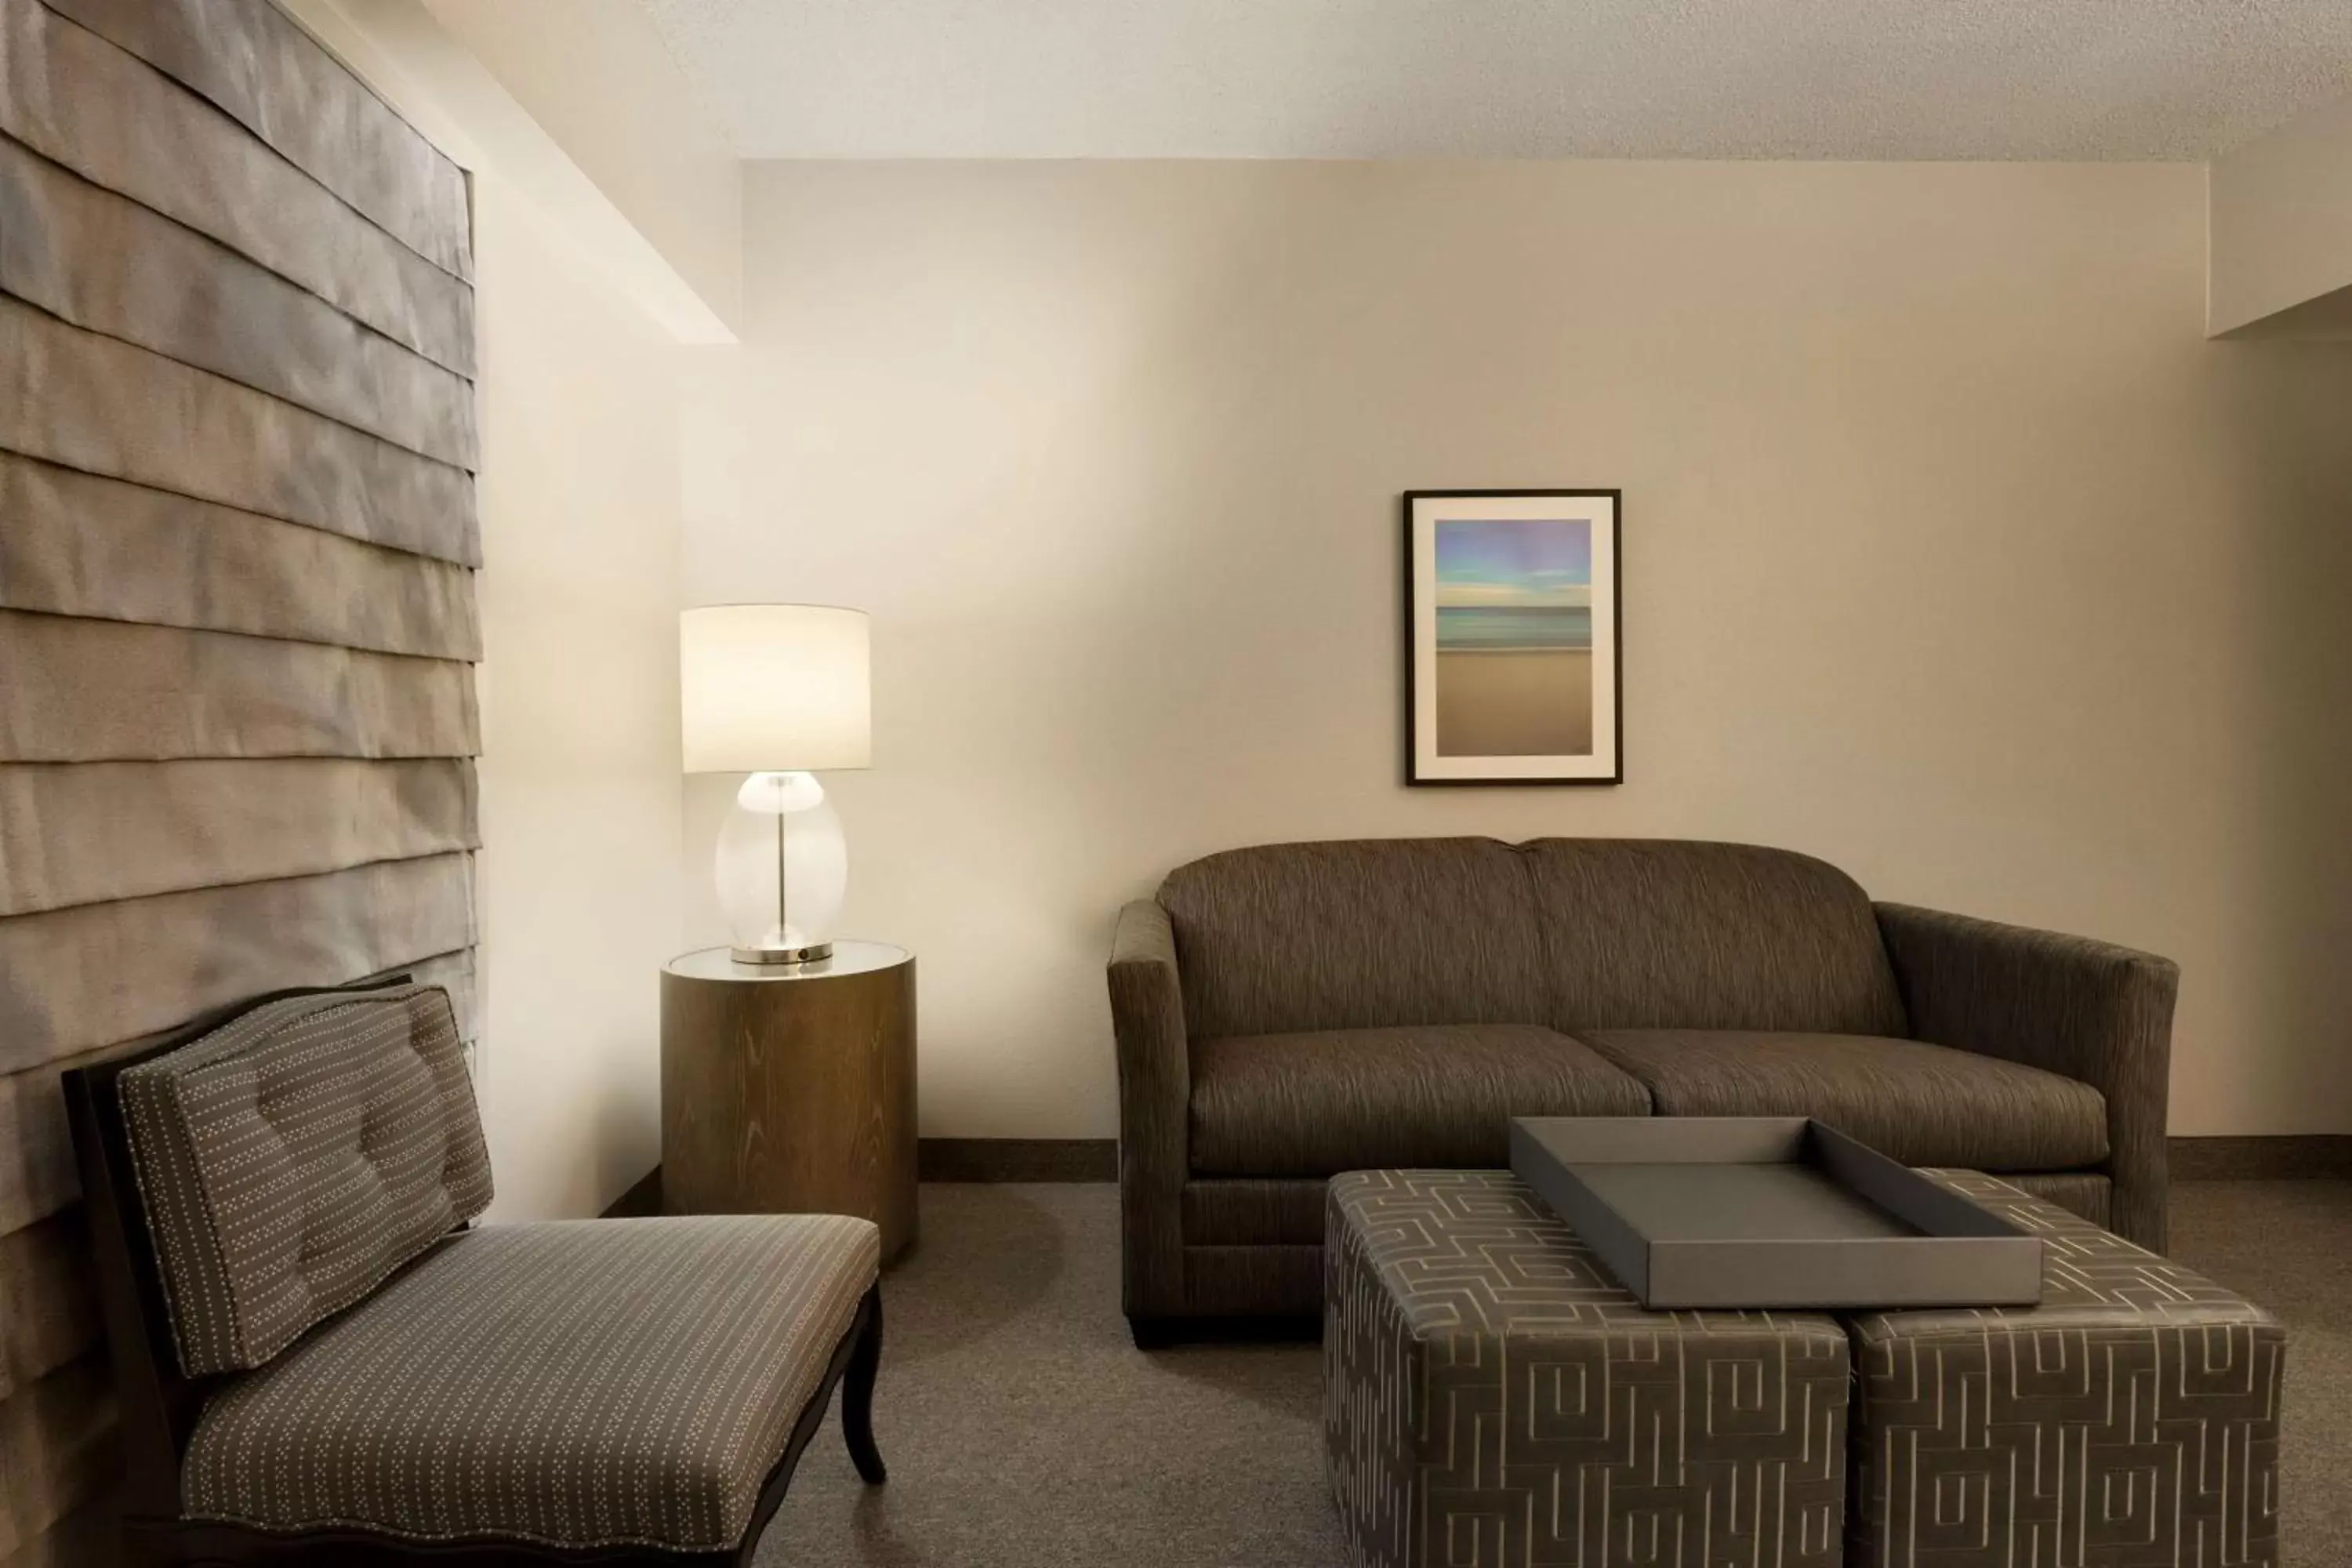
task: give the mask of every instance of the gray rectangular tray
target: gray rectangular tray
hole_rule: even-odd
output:
[[[1831,1127],[1803,1118],[1518,1118],[1511,1125],[1511,1168],[1593,1249],[1624,1286],[1651,1309],[2010,1306],[2039,1304],[2042,1293],[2042,1241]]]

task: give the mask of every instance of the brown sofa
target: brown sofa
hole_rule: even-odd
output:
[[[1309,1314],[1320,1306],[1324,1184],[1355,1168],[1503,1166],[1511,1115],[1815,1115],[1911,1163],[1988,1170],[2158,1250],[2164,1244],[2168,1033],[2179,971],[2169,961],[2100,942],[1872,900],[1829,864],[1780,849],[1687,841],[1456,838],[1295,844],[1227,851],[1185,865],[1119,915],[1108,971],[1120,1087],[1125,1308],[1141,1341],[1163,1336],[1187,1320]]]

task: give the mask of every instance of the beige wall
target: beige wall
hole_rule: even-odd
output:
[[[2209,169],[2210,253],[2209,327],[2215,333],[2249,329],[2352,340],[2352,97],[2331,108],[2307,116],[2214,160]]]
[[[481,879],[483,1053],[480,1089],[499,1188],[494,1218],[522,1219],[593,1215],[658,1161],[657,968],[677,947],[678,752],[676,619],[680,533],[677,350],[540,225],[531,208],[492,176],[476,185],[478,310],[482,342],[483,714]]]
[[[923,1129],[931,1134],[1101,1136],[1116,1126],[1102,963],[1113,909],[1188,856],[1253,841],[1356,835],[1690,835],[1784,844],[1836,860],[1880,895],[2098,934],[2183,962],[2174,1122],[2180,1132],[2352,1131],[2352,831],[2346,827],[2352,562],[2352,351],[2203,341],[2204,174],[2193,166],[1032,164],[753,165],[747,174],[747,346],[708,360],[688,435],[686,599],[820,598],[875,613],[876,767],[833,780],[854,849],[851,924],[920,953]],[[1617,790],[1410,791],[1399,786],[1398,492],[1411,486],[1622,485],[1625,492],[1625,777]],[[690,935],[719,939],[703,867],[724,781],[690,783],[686,866]]]
[[[740,167],[716,125],[705,116],[636,0],[279,0],[276,2],[462,167],[497,175],[510,196],[563,236],[562,247],[681,342],[731,343],[740,303]]]
[[[423,0],[436,20],[484,66],[730,329],[739,320],[741,288],[741,165],[718,126],[705,114],[640,0]]]

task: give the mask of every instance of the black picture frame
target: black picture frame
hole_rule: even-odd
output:
[[[1612,786],[1623,783],[1622,491],[1614,488],[1561,488],[1412,489],[1402,493],[1400,503],[1403,690],[1402,782],[1410,787]],[[1606,672],[1594,671],[1595,692],[1606,691],[1606,723],[1595,713],[1595,740],[1606,737],[1605,768],[1596,747],[1593,772],[1475,772],[1478,759],[1433,764],[1435,740],[1423,721],[1423,637],[1420,522],[1423,508],[1433,503],[1499,500],[1521,503],[1555,500],[1569,503],[1564,509],[1592,514],[1595,502],[1606,502],[1606,519],[1594,518],[1597,534],[1605,533],[1607,567],[1594,561],[1593,587],[1607,586]],[[1597,653],[1604,644],[1596,621],[1594,645]],[[1428,660],[1434,668],[1433,618]]]

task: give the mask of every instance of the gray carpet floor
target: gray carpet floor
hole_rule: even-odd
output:
[[[858,1484],[830,1418],[761,1545],[760,1568],[844,1564],[961,1568],[1342,1568],[1348,1562],[1322,1482],[1317,1352],[1310,1344],[1192,1347],[1145,1355],[1132,1348],[1118,1309],[1117,1190],[1108,1185],[934,1185],[922,1190],[922,1243],[885,1281],[887,1340],[875,1424],[892,1477],[881,1489]],[[2332,1568],[2352,1560],[2352,1184],[2315,1181],[2185,1184],[2175,1191],[2174,1254],[2278,1313],[2290,1328],[2284,1482],[2285,1568]]]

